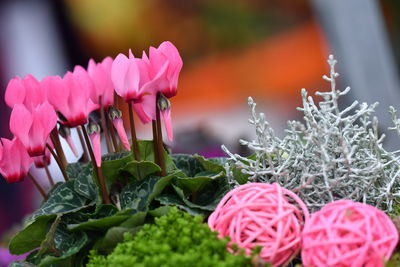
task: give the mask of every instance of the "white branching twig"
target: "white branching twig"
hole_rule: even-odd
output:
[[[283,186],[296,192],[305,202],[312,211],[316,211],[329,202],[340,199],[350,199],[374,205],[388,212],[393,211],[393,205],[400,201],[400,162],[399,151],[395,152],[386,151],[381,144],[385,136],[378,133],[378,122],[376,118],[371,118],[377,103],[370,105],[356,101],[343,110],[339,110],[338,99],[349,92],[349,87],[342,91],[336,89],[336,79],[339,75],[335,70],[336,61],[331,54],[327,60],[330,67],[330,75],[322,77],[330,83],[332,89],[328,92],[316,92],[324,99],[317,106],[312,97],[308,96],[305,88],[301,91],[303,107],[297,109],[304,113],[304,123],[297,121],[289,121],[285,136],[282,140],[275,136],[273,129],[265,119],[264,113],[256,113],[256,104],[250,96],[248,101],[251,111],[249,122],[255,129],[257,137],[253,141],[240,140],[241,144],[248,146],[256,154],[251,159],[232,153],[223,145],[223,149],[235,165],[226,168],[236,167],[241,169],[242,173],[249,175],[249,182],[265,182],[269,183],[278,182]],[[389,128],[395,130],[400,134],[400,121],[397,117],[395,108],[389,107],[395,127]],[[232,186],[234,184],[233,172],[229,172]]]

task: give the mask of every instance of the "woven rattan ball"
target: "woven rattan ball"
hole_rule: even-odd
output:
[[[292,192],[276,184],[254,183],[249,183],[236,188],[225,195],[218,205],[216,209],[210,216],[208,222],[210,228],[218,232],[220,237],[229,236],[231,240],[230,244],[235,243],[249,254],[255,247],[262,246],[260,257],[265,261],[277,266],[287,263],[299,252],[301,245],[301,234],[303,227],[304,221],[308,219],[309,215],[308,209],[300,198]]]
[[[323,266],[351,266],[378,267],[384,265],[384,260],[389,259],[398,242],[398,233],[395,226],[388,216],[382,211],[372,206],[347,200],[339,200],[326,205],[319,211],[314,213],[304,226],[302,242],[302,257],[303,265],[316,267]]]

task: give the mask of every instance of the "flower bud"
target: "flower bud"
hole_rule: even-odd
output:
[[[172,127],[171,120],[171,105],[169,99],[166,97],[165,97],[163,93],[159,92],[158,95],[157,106],[161,114],[162,119],[164,120],[164,124],[167,134],[169,141],[172,141],[173,139]]]
[[[108,111],[108,115],[112,122],[113,120],[114,122],[114,120],[122,117],[122,112],[118,109],[111,105],[109,105]]]
[[[171,106],[169,99],[166,97],[160,92],[159,91],[159,96],[158,98],[157,105],[159,109],[161,112],[167,110],[168,110],[172,107]]]
[[[100,125],[93,120],[90,120],[88,126],[87,125],[88,134],[91,135],[95,134],[99,134],[101,131]]]
[[[123,124],[122,116],[122,112],[118,109],[111,105],[110,105],[108,109],[108,115],[111,120],[112,120],[113,126],[114,126],[123,145],[129,152],[130,150],[130,146]]]
[[[92,143],[93,151],[96,163],[96,164],[99,168],[101,165],[101,153],[100,134],[101,129],[100,126],[95,121],[91,120],[90,120],[88,125],[87,127],[88,133]]]
[[[71,136],[71,131],[69,127],[62,124],[59,124],[59,129],[58,129],[60,136],[64,138],[68,144],[71,150],[74,154],[77,158],[78,157],[78,153],[75,145]]]

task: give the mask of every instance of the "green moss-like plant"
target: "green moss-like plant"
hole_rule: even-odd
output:
[[[96,251],[91,251],[87,267],[112,266],[129,266],[146,267],[161,266],[166,267],[171,266],[212,266],[227,267],[251,266],[251,259],[247,257],[241,252],[234,255],[228,252],[226,248],[229,239],[217,239],[217,232],[212,232],[206,224],[202,223],[202,218],[199,216],[194,217],[173,207],[169,214],[155,219],[155,224],[146,224],[136,236],[126,233],[124,236],[124,242],[120,243],[109,256],[98,255]]]

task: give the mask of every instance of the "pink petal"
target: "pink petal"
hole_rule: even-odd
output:
[[[11,141],[7,139],[3,138],[1,139],[3,146],[3,156],[0,161],[0,172],[8,183],[19,182],[26,176],[33,161],[29,156],[24,146],[18,139],[14,137]]]
[[[150,72],[149,74],[150,68],[150,64],[144,60],[139,58],[135,59],[136,64],[137,64],[140,75],[140,77],[139,88],[140,88],[146,83],[150,81]]]
[[[33,119],[32,124],[29,130],[29,145],[27,146],[29,154],[32,156],[37,156],[45,154],[45,146],[51,131],[56,127],[57,120],[57,116],[55,111],[53,107],[47,101],[35,108],[32,112],[32,117]]]
[[[142,122],[144,124],[146,124],[150,122],[151,121],[151,117],[147,115],[143,108],[143,107],[142,103],[134,103],[133,106],[133,108],[135,112],[139,118]]]
[[[110,57],[106,57],[100,64],[102,68],[104,75],[104,82],[103,99],[103,103],[104,107],[108,107],[109,105],[114,104],[114,88],[113,83],[111,79],[111,72],[113,61],[114,60]]]
[[[153,47],[150,47],[149,52],[149,59],[151,63],[153,71],[154,69],[155,71],[153,74],[155,77],[158,71],[164,64],[168,59],[161,51]]]
[[[87,102],[90,97],[90,91],[93,91],[93,83],[90,78],[86,71],[80,66],[76,66],[73,73],[68,72],[64,77],[64,80],[70,91],[68,102],[68,106],[72,114],[77,115],[84,112]]]
[[[119,54],[115,59],[112,65],[111,76],[111,77],[116,93],[120,96],[124,98],[127,96],[127,92],[128,90],[125,79],[129,68],[129,59],[123,54]]]
[[[57,122],[57,118],[58,118],[53,106],[51,105],[46,101],[46,102],[37,107],[36,112],[35,110],[35,115],[38,116],[43,123],[44,130],[44,134],[43,138],[46,140],[52,130],[56,127]]]
[[[33,157],[34,164],[36,168],[44,168],[46,166],[50,165],[51,156],[50,152],[47,148],[45,150],[45,154],[41,156],[35,157]]]
[[[98,104],[99,99],[100,95],[102,98],[103,107],[109,107],[107,106],[114,103],[114,87],[111,78],[111,68],[113,60],[109,57],[106,57],[101,63],[97,64],[91,59],[88,66],[88,73],[94,83],[94,88],[95,90],[91,92],[91,98],[94,103]]]
[[[148,117],[152,120],[155,120],[156,118],[156,94],[154,93],[146,93],[142,98],[142,102],[140,103],[141,107],[141,108],[146,115]]]
[[[139,93],[140,75],[140,71],[137,62],[132,53],[130,49],[129,51],[129,67],[126,74],[125,78],[126,82],[126,85],[128,89],[129,100],[133,100],[139,97]]]
[[[16,78],[11,79],[8,84],[6,89],[5,96],[5,101],[7,105],[11,108],[16,104],[22,104],[25,98],[25,88],[23,84],[23,83],[19,77],[14,77]]]
[[[115,128],[116,129],[120,139],[124,147],[129,151],[130,151],[130,146],[125,129],[123,123],[122,119],[120,118],[118,118],[113,120],[113,124]]]
[[[47,93],[47,97],[48,101],[57,111],[61,112],[64,116],[69,117],[70,115],[68,104],[69,94],[69,89],[66,85],[64,81],[58,76],[50,76],[45,78],[41,81],[41,85]]]
[[[105,57],[101,63],[100,63],[103,68],[109,73],[111,73],[112,66],[113,62],[113,59],[110,57],[106,57],[106,59]]]
[[[95,84],[95,85],[93,88],[95,89],[90,91],[90,96],[91,100],[95,103],[98,103],[98,96],[102,94],[100,94],[98,92],[99,86],[97,86],[98,80],[96,79],[99,79],[98,75],[97,66],[96,62],[92,59],[90,59],[88,65],[87,71],[92,80]]]
[[[164,120],[164,124],[167,134],[169,141],[173,142],[173,134],[171,120],[171,109],[166,109],[163,111],[161,111],[161,115],[163,120]]]
[[[81,66],[77,65],[78,66],[75,66],[73,71],[73,75],[76,81],[80,88],[84,89],[86,89],[81,92],[81,95],[83,95],[86,97],[90,96],[89,95],[89,92],[93,90],[94,84],[89,75],[87,71]]]
[[[183,65],[183,62],[178,50],[177,49],[171,42],[167,41],[165,41],[160,45],[158,49],[169,59],[170,63],[170,67],[167,75],[169,80],[170,79],[171,80],[178,75]]]
[[[12,152],[18,154],[18,158],[20,159],[19,163],[21,163],[17,166],[15,167],[19,168],[20,175],[23,179],[26,176],[33,162],[33,161],[27,152],[27,151],[21,142],[17,139],[12,139],[15,140]]]
[[[96,163],[96,164],[99,168],[101,165],[102,160],[101,159],[101,149],[100,138],[100,134],[98,133],[94,133],[89,135],[90,138],[92,143],[93,151]]]
[[[24,103],[27,108],[31,110],[35,108],[37,106],[47,101],[47,97],[46,90],[41,86],[39,82],[36,78],[29,74],[25,76],[23,80],[25,88],[25,92],[26,96],[25,97]]]
[[[176,48],[171,42],[167,41],[162,43],[157,49],[153,48],[150,48],[150,59],[152,67],[151,71],[154,77],[162,75],[162,78],[159,83],[158,90],[161,90],[164,95],[169,98],[175,96],[177,92],[177,87],[179,74],[181,70],[183,63],[182,59],[179,54],[178,50]],[[163,73],[161,70],[164,63],[168,61],[168,66],[166,71]]]
[[[75,157],[78,157],[78,153],[75,145],[71,136],[70,135],[65,138],[65,139],[69,146],[72,152],[74,153]]]
[[[27,147],[28,152],[31,157],[36,156],[40,156],[44,154],[45,152],[45,145],[47,140],[48,134],[46,138],[45,136],[46,134],[44,129],[45,127],[44,123],[41,119],[37,114],[33,113],[32,116],[33,120],[32,125],[29,131],[29,142],[28,146],[25,145],[26,149]]]
[[[87,118],[90,112],[99,107],[96,105],[90,99],[87,86],[87,82],[86,78],[89,79],[88,75],[85,79],[85,75],[72,73],[68,72],[64,77],[64,81],[70,92],[68,100],[68,110],[63,115],[67,118],[68,122],[65,124],[71,127],[74,127],[78,125],[81,125],[87,122]]]
[[[33,122],[33,118],[31,113],[27,110],[25,106],[21,104],[16,104],[13,109],[10,118],[10,124],[9,122],[10,131],[17,137],[18,137],[25,146],[25,147],[29,147],[30,140],[29,136],[29,132]]]

